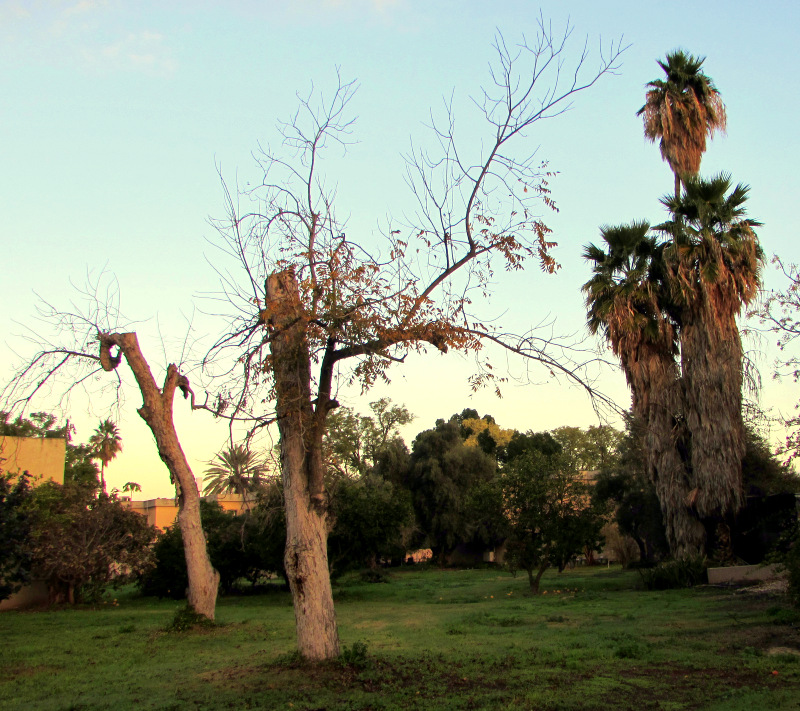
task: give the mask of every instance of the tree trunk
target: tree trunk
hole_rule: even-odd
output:
[[[535,576],[533,567],[526,569],[528,576],[531,593],[535,595],[539,594],[540,581],[545,571],[549,567],[547,563],[542,563],[536,570]]]
[[[113,346],[118,347],[134,375],[143,397],[143,406],[137,411],[154,435],[160,457],[167,467],[175,486],[179,507],[178,519],[183,541],[189,585],[187,595],[189,606],[197,613],[213,620],[220,576],[210,562],[200,516],[200,497],[195,478],[183,452],[174,426],[173,405],[176,388],[180,388],[186,398],[190,392],[188,380],[181,375],[174,364],[169,365],[163,389],[159,389],[139,346],[135,332],[119,334],[101,334],[101,363],[106,370],[113,370],[119,363],[119,355],[112,357],[110,351]]]
[[[685,386],[686,418],[692,441],[693,486],[688,500],[700,516],[724,518],[739,511],[744,501],[741,463],[745,452],[744,428],[741,415],[742,363],[742,347],[734,316],[716,312],[707,290],[715,287],[701,284],[694,307],[686,315],[681,335],[682,362]]]
[[[311,400],[310,356],[306,332],[307,325],[300,300],[298,286],[293,273],[288,271],[273,274],[267,279],[265,309],[270,330],[271,366],[274,377],[277,415],[280,434],[281,466],[286,512],[287,536],[285,555],[285,565],[294,604],[298,649],[303,657],[315,661],[330,659],[339,656],[339,640],[332,595],[327,554],[327,507],[324,495],[322,441],[326,403],[317,403],[318,411],[314,411]]]
[[[693,557],[703,554],[705,549],[705,529],[688,502],[691,489],[691,464],[688,453],[682,452],[685,425],[682,420],[683,402],[679,370],[671,351],[671,339],[665,338],[663,344],[642,345],[633,364],[628,366],[633,393],[633,409],[644,429],[643,437],[647,474],[654,486],[661,508],[671,555],[676,558]]]

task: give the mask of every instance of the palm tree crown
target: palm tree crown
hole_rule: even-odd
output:
[[[206,470],[204,478],[205,485],[203,491],[207,495],[218,495],[228,493],[236,493],[246,498],[248,494],[253,493],[264,484],[269,466],[243,445],[236,445],[223,450],[208,464],[212,465]]]
[[[671,267],[674,298],[684,306],[697,301],[697,290],[702,287],[713,302],[714,312],[723,318],[735,317],[758,293],[763,253],[754,230],[762,223],[746,217],[745,205],[749,191],[749,186],[739,184],[734,187],[730,175],[721,174],[709,179],[693,177],[687,179],[683,197],[666,196],[661,201],[672,215],[672,219],[654,228],[672,237],[673,242],[668,261]]]
[[[101,485],[104,493],[106,489],[104,474],[105,469],[109,462],[115,458],[123,449],[122,440],[116,425],[110,418],[100,422],[93,435],[89,438],[89,443],[93,446],[94,458],[101,460]]]
[[[650,225],[645,221],[636,221],[628,225],[600,227],[602,236],[608,251],[591,243],[584,249],[584,258],[592,263],[593,277],[583,286],[588,310],[588,327],[593,334],[602,331],[610,343],[615,354],[630,362],[625,367],[630,382],[630,367],[644,344],[658,345],[672,355],[675,351],[675,333],[668,315],[668,306],[665,302],[663,248],[656,238],[649,235]]]
[[[727,119],[724,105],[719,92],[710,78],[701,71],[705,58],[691,56],[680,49],[667,55],[665,61],[657,60],[667,79],[658,79],[647,83],[646,103],[636,114],[643,116],[645,137],[652,142],[660,139],[660,149],[662,157],[670,166],[675,176],[677,196],[682,176],[698,174],[702,155],[706,149],[706,139],[712,137],[716,131],[725,132]]]

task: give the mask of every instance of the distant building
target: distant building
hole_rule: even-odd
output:
[[[10,474],[14,479],[26,472],[31,476],[31,484],[35,486],[49,480],[63,485],[65,464],[66,442],[65,438],[51,438],[0,436],[0,474]],[[0,601],[0,610],[4,610],[43,604],[48,601],[48,591],[44,581],[34,581],[5,600]]]
[[[122,501],[132,510],[146,517],[148,524],[152,525],[163,531],[174,524],[178,515],[178,502],[176,498],[160,498],[138,501],[123,497]],[[217,502],[226,511],[232,511],[237,514],[249,509],[256,505],[253,498],[245,500],[241,495],[236,494],[209,495],[203,500]]]
[[[63,485],[65,464],[66,442],[65,438],[18,437],[8,436],[0,436],[0,474],[10,474],[15,478],[26,471],[31,477],[31,483],[35,485],[49,480]]]

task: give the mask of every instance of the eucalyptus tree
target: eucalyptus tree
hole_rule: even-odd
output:
[[[668,163],[675,176],[675,197],[679,196],[681,183],[684,177],[695,175],[699,172],[702,155],[706,149],[707,138],[712,137],[718,131],[725,132],[727,120],[726,111],[719,92],[710,78],[701,71],[705,57],[696,57],[681,50],[676,50],[657,62],[666,75],[666,79],[657,79],[647,83],[646,103],[636,114],[643,117],[645,137],[652,142],[659,141],[662,158]]]

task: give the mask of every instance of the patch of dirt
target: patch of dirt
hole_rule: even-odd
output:
[[[61,670],[60,668],[50,665],[32,665],[18,664],[0,668],[0,683],[6,681],[10,681],[16,678],[23,677],[32,677],[44,673],[53,673]]]
[[[758,584],[741,587],[736,590],[736,594],[767,596],[784,596],[788,591],[788,580],[785,578],[776,578],[776,579],[765,581]]]
[[[782,647],[778,646],[769,648],[766,652],[767,656],[787,655],[800,656],[800,649],[788,647]]]

